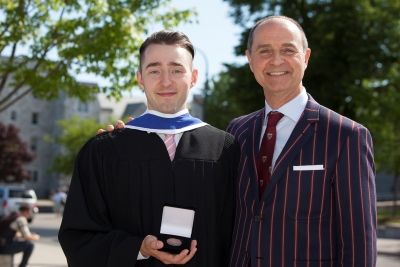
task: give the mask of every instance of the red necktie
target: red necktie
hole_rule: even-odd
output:
[[[164,142],[166,146],[169,156],[171,160],[171,162],[174,158],[176,150],[176,145],[174,137],[174,134],[165,134],[165,137]]]
[[[263,137],[259,153],[257,170],[258,174],[259,182],[259,196],[261,197],[266,186],[270,180],[271,175],[272,171],[272,161],[276,140],[276,126],[280,119],[284,116],[281,112],[272,111],[268,113],[267,126]]]

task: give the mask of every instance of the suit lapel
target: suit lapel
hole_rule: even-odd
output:
[[[258,196],[258,184],[257,163],[257,158],[259,151],[259,145],[262,126],[263,120],[264,120],[265,108],[255,113],[253,119],[249,120],[248,125],[249,134],[244,137],[248,140],[245,140],[246,144],[246,153],[249,161],[248,164],[252,165],[247,169],[252,171],[252,173],[249,173],[251,180],[251,189],[254,194]],[[258,197],[256,198],[258,201]]]
[[[299,153],[303,145],[309,138],[313,136],[314,130],[313,124],[318,122],[319,118],[319,112],[320,106],[309,94],[309,99],[303,113],[295,127],[287,142],[279,156],[276,161],[274,169],[272,174],[270,183],[265,190],[263,198],[266,198],[266,196],[270,195],[273,189],[289,166],[292,162],[293,158]]]

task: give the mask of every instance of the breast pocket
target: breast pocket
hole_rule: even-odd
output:
[[[319,220],[324,218],[328,213],[330,205],[332,191],[331,183],[327,171],[322,164],[315,164],[311,165],[298,165],[289,170],[288,194],[291,201],[288,201],[288,217],[294,220]]]

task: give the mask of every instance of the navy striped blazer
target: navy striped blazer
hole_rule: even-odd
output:
[[[320,105],[310,96],[303,113],[277,160],[269,183],[260,200],[258,194],[256,161],[265,109],[234,119],[228,127],[228,131],[235,136],[241,147],[241,153],[237,186],[236,214],[231,253],[230,266],[308,266],[376,266],[376,207],[375,172],[371,135],[365,127]],[[323,165],[313,171],[305,165]],[[304,170],[295,170],[301,168],[293,166],[303,166]]]

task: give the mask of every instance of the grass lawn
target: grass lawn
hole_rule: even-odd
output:
[[[377,215],[378,224],[382,224],[395,223],[400,223],[400,207],[399,205],[396,209],[394,215],[393,212],[393,207],[384,207],[378,208]]]

